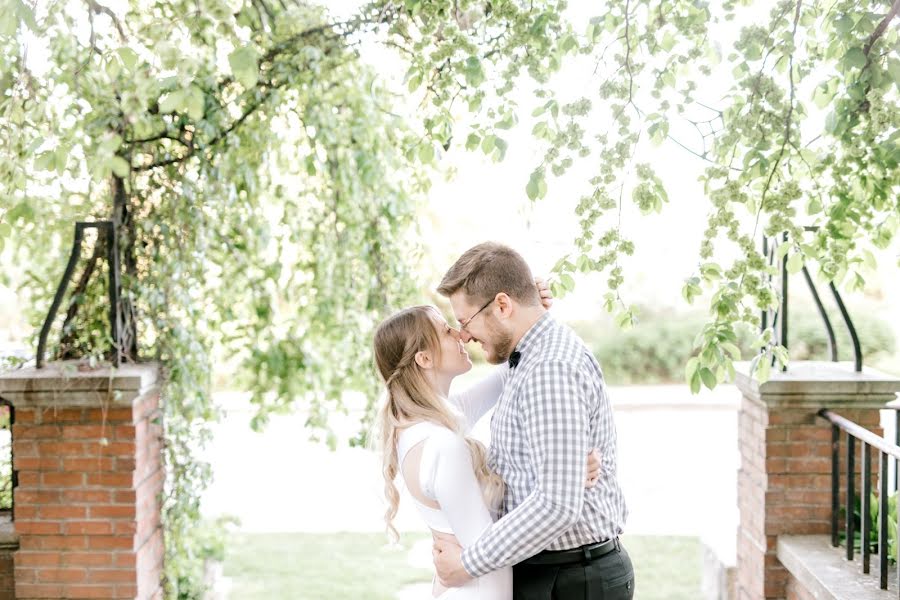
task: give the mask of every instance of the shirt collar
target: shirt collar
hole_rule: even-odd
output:
[[[550,328],[554,321],[549,311],[541,316],[521,338],[515,348],[515,350],[523,354],[527,352],[529,348],[533,346],[543,333]]]

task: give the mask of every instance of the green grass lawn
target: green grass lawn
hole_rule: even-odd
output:
[[[232,580],[231,599],[247,600],[394,600],[399,589],[411,583],[431,581],[430,570],[410,567],[406,562],[408,551],[415,542],[425,538],[423,534],[403,534],[399,548],[388,547],[382,534],[362,533],[294,534],[237,534],[229,541],[224,567],[225,576]],[[700,544],[696,538],[630,536],[623,539],[634,563],[636,574],[636,600],[697,600],[700,584]]]

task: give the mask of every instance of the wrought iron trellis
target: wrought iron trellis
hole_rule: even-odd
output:
[[[113,221],[76,222],[72,252],[51,306],[40,333],[36,359],[36,368],[44,367],[44,357],[47,339],[52,325],[81,255],[86,229],[96,229],[106,245],[106,257],[108,262],[109,280],[109,299],[110,303],[109,316],[112,342],[111,359],[113,366],[119,366],[122,358],[122,323],[119,300],[120,285],[119,274],[119,257],[115,226]],[[98,237],[97,244],[101,241]]]
[[[775,342],[787,348],[788,344],[788,278],[789,274],[787,266],[788,259],[786,253],[781,259],[779,267],[781,299],[779,308],[762,311],[760,331],[764,331],[770,324],[775,334]],[[834,330],[812,277],[805,263],[802,267],[802,273],[827,331],[829,351],[832,362],[838,362],[838,350]],[[860,342],[854,325],[840,294],[833,282],[829,282],[829,288],[848,331],[854,348],[855,372],[862,372],[863,359]],[[770,266],[775,266],[779,236],[762,236],[762,251]],[[782,242],[788,242],[788,235],[785,231],[780,238]],[[806,227],[805,231],[816,231],[818,227]]]

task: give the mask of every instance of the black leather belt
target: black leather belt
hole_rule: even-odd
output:
[[[617,549],[618,547],[618,538],[614,538],[609,540],[572,549],[559,551],[544,551],[523,561],[522,564],[537,565],[561,565],[581,563],[586,564]]]

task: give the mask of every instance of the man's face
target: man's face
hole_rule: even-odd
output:
[[[493,364],[499,364],[506,361],[513,349],[511,335],[505,323],[495,315],[498,309],[496,300],[492,299],[487,306],[480,310],[484,304],[476,304],[461,290],[450,296],[449,300],[456,319],[461,325],[460,338],[464,343],[475,342],[480,344],[486,355],[487,361]]]

